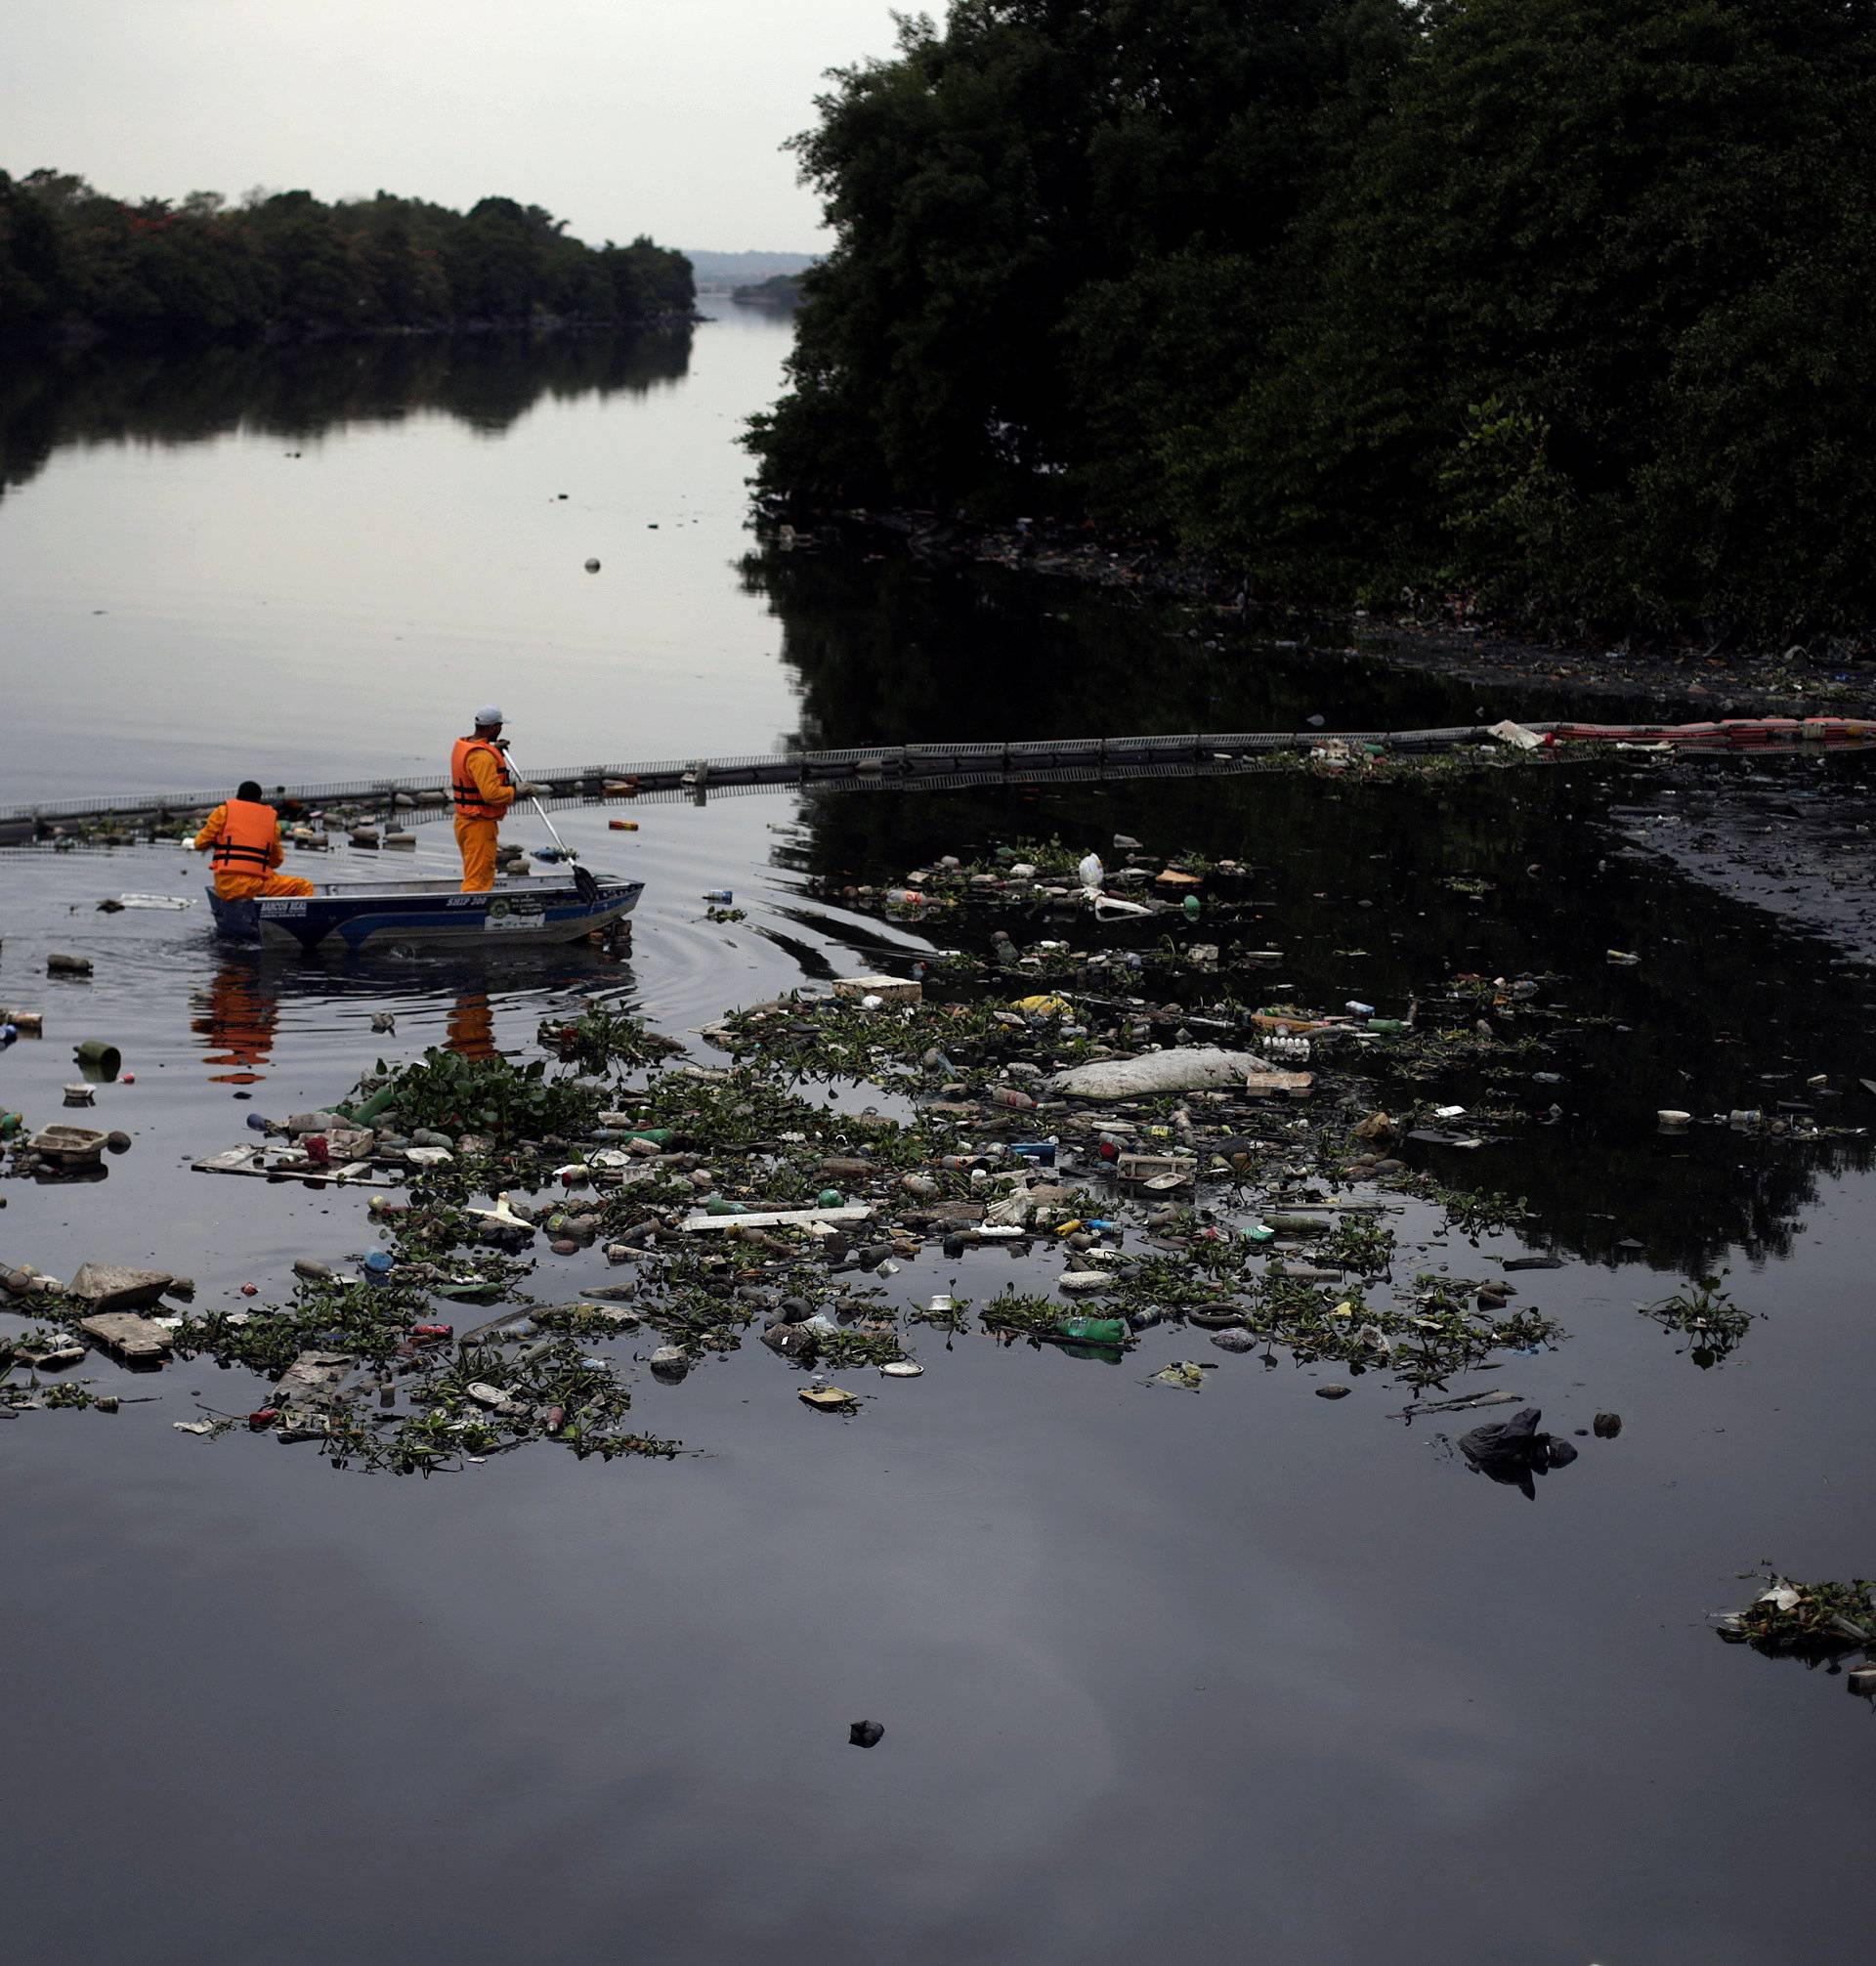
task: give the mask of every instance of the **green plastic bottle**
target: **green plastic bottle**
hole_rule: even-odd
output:
[[[1129,1336],[1129,1328],[1124,1318],[1076,1315],[1058,1319],[1054,1336],[1066,1342],[1118,1347],[1125,1344]]]

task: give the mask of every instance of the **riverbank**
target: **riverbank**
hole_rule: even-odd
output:
[[[927,563],[991,565],[1026,577],[1045,577],[1155,598],[1190,612],[1187,633],[1210,646],[1237,643],[1373,660],[1391,668],[1493,687],[1538,688],[1592,703],[1680,707],[1699,717],[1876,713],[1876,668],[1865,641],[1756,651],[1627,643],[1602,647],[1548,641],[1511,632],[1501,624],[1407,612],[1390,617],[1359,609],[1341,614],[1283,609],[1246,594],[1240,576],[1202,561],[1168,553],[1150,541],[1075,527],[978,528],[919,510],[832,514],[811,534],[783,528],[779,537],[802,547],[842,539],[874,551],[887,539]]]
[[[506,317],[438,318],[422,321],[341,324],[330,322],[275,321],[241,333],[135,335],[113,330],[91,319],[70,318],[32,336],[12,337],[1,344],[15,360],[55,359],[97,352],[128,356],[190,356],[224,350],[287,350],[304,347],[433,339],[460,336],[524,336],[532,339],[567,335],[632,335],[686,330],[710,319],[693,307],[631,318],[532,314]]]

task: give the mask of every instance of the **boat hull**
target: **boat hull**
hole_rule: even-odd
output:
[[[312,896],[256,898],[230,902],[208,891],[217,931],[225,940],[323,952],[407,947],[497,950],[567,942],[615,924],[632,913],[644,883],[600,876],[598,901],[585,902],[570,880],[503,879],[488,892],[464,893],[448,880],[321,885]]]

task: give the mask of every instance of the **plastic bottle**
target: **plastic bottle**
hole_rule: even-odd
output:
[[[889,888],[885,894],[888,905],[902,907],[918,907],[923,905],[924,897],[919,891],[904,888]]]
[[[702,898],[704,902],[719,905],[730,904],[733,900],[733,891],[728,888],[715,888],[704,891]]]
[[[1187,919],[1192,920],[1198,919],[1201,914],[1201,902],[1197,895],[1187,894],[1182,903],[1182,910]]]
[[[374,1120],[393,1103],[396,1089],[394,1084],[387,1083],[362,1104],[355,1107],[341,1105],[333,1109],[342,1117],[350,1119],[356,1125],[362,1125]]]
[[[1024,1111],[1033,1110],[1035,1103],[1034,1099],[1028,1094],[1012,1088],[997,1087],[990,1093],[991,1102],[1013,1110]]]
[[[1054,1336],[1064,1342],[1112,1346],[1121,1346],[1129,1335],[1129,1324],[1123,1317],[1067,1316],[1057,1321]]]
[[[1084,888],[1098,889],[1104,884],[1105,869],[1097,853],[1090,852],[1078,864],[1078,876]]]

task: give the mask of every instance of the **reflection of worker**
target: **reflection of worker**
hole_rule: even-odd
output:
[[[493,887],[498,824],[512,803],[516,791],[498,742],[504,716],[498,706],[486,705],[476,713],[474,736],[458,739],[452,749],[450,775],[454,807],[455,832],[463,865],[462,892],[484,892]]]
[[[276,873],[284,858],[276,809],[261,801],[261,787],[249,780],[239,786],[236,796],[214,809],[192,842],[196,851],[210,850],[216,895],[227,901],[280,896],[307,896],[316,892],[312,881]]]
[[[269,1062],[278,1020],[278,999],[251,965],[230,961],[218,969],[205,1000],[197,996],[195,1005],[205,1013],[191,1019],[191,1030],[204,1041],[204,1062],[232,1068],[211,1075],[210,1083],[241,1085],[256,1084],[263,1075],[258,1069]]]
[[[447,1044],[449,1050],[467,1058],[487,1060],[496,1053],[492,1003],[485,992],[465,992],[457,995],[447,1020]]]

